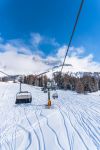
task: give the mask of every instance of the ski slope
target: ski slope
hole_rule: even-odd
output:
[[[43,105],[47,103],[47,94],[42,92],[40,88],[27,85],[23,85],[23,90],[27,90],[31,92],[33,97],[32,104],[24,105],[15,105],[16,94],[19,88],[19,85],[15,83],[4,83],[0,82],[0,150],[100,150],[100,95],[99,97],[100,92],[98,92],[86,95],[80,95],[74,92],[57,90],[59,96],[58,100],[52,100],[53,105],[51,109],[48,109]]]

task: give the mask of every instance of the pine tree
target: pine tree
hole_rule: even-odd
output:
[[[76,90],[77,93],[84,93],[84,87],[82,83],[81,79],[77,79]]]

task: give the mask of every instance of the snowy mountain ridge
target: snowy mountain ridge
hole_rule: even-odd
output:
[[[63,68],[62,73],[62,74],[66,74],[70,76],[78,78],[79,77],[80,78],[84,76],[92,76],[98,78],[100,78],[100,72],[92,72],[81,70],[77,70],[79,69],[75,68],[70,64],[65,64]],[[51,69],[47,71],[46,75],[48,76],[46,77],[52,78],[53,77],[52,74],[56,73],[61,71],[61,69],[62,65],[58,65],[60,66],[56,66]]]

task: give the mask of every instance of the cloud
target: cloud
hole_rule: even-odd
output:
[[[79,47],[77,48],[73,46],[69,48],[69,50],[68,55],[73,56],[78,56],[84,53],[85,52],[84,47]],[[64,58],[66,52],[68,47],[65,45],[61,46],[58,50],[57,55],[58,58]]]
[[[66,59],[65,64],[72,64],[73,67],[70,67],[66,70],[68,71],[79,72],[83,71],[84,72],[100,72],[100,63],[95,61],[94,60],[94,56],[91,54],[88,55],[84,57],[81,56],[81,54],[85,53],[85,49],[82,47],[77,48],[73,47],[70,47],[70,56],[68,55]],[[56,57],[62,61],[63,63],[63,61],[67,47],[68,46],[63,45],[65,46],[63,46],[60,48],[58,50]]]
[[[50,43],[51,43],[57,46],[56,40],[48,38],[45,40],[46,37],[44,37],[39,34],[34,34],[32,39],[31,37],[31,41],[32,40],[34,45],[36,48],[36,50],[34,46],[34,50],[33,52],[29,44],[25,44],[25,42],[24,41],[19,39],[7,41],[8,42],[4,42],[4,39],[0,38],[2,39],[0,43],[0,70],[10,74],[30,74],[35,73],[37,74],[44,71],[48,70],[48,69],[58,65],[61,65],[63,61],[67,47],[66,45],[59,46],[57,49],[57,52],[52,55],[49,55],[44,57],[43,54],[42,50],[38,50],[37,52],[37,49],[40,43],[50,41]],[[66,71],[71,71],[76,72],[80,71],[91,72],[100,72],[100,63],[95,61],[94,62],[94,57],[92,54],[86,55],[88,56],[83,57],[83,55],[85,52],[85,48],[83,47],[77,47],[71,46],[73,47],[70,47],[69,55],[66,59],[66,64],[70,64],[74,67],[67,67],[67,70],[63,70]]]
[[[63,58],[65,55],[67,48],[67,46],[65,45],[61,47],[60,47],[57,52],[56,56],[59,58]]]
[[[19,40],[13,40],[6,42],[2,42],[4,41],[1,37],[2,41],[0,43],[0,51],[4,52],[9,51],[11,51],[25,54],[31,54],[32,53],[30,49],[23,43]]]
[[[42,51],[38,51],[37,53],[37,49],[33,52],[30,47],[30,45],[26,45],[23,40],[18,39],[10,40],[6,42],[3,42],[3,39],[1,38],[2,39],[0,43],[0,70],[4,71],[10,74],[26,74],[37,73],[43,71],[44,68],[44,70],[48,69],[48,66],[43,62],[42,57]],[[38,44],[39,42],[39,40],[35,39],[35,43]]]
[[[44,64],[41,60],[41,59],[38,58],[38,56],[35,56],[35,60],[33,59],[33,55],[30,55],[20,54],[16,52],[11,51],[7,51],[9,52],[0,53],[0,70],[4,71],[10,74],[28,74],[37,73],[42,71],[48,69],[48,66]]]
[[[55,38],[51,38],[41,35],[38,33],[32,33],[31,36],[31,40],[30,40],[32,44],[35,49],[39,50],[39,46],[42,45],[50,45],[54,47],[59,47],[60,45],[56,40]]]
[[[84,47],[80,47],[76,48],[73,46],[71,48],[70,46],[69,53],[71,56],[77,56],[83,54],[85,51]]]
[[[50,38],[44,37],[44,42],[43,40],[44,44],[48,44],[54,46],[55,47],[59,47],[60,45],[56,40],[55,38]]]
[[[32,33],[31,36],[31,42],[33,46],[37,49],[38,49],[38,47],[40,44],[40,42],[41,44],[44,39],[45,38],[38,33]]]

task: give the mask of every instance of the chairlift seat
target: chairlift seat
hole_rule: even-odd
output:
[[[16,102],[15,103],[17,104],[30,103],[32,102],[32,96],[30,92],[26,91],[22,91],[16,94]]]
[[[49,91],[46,89],[45,88],[44,93],[47,93]]]
[[[58,94],[56,93],[55,93],[52,95],[53,99],[54,99],[58,98]]]

